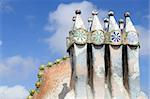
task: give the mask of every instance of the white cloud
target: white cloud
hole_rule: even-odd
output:
[[[7,80],[13,77],[13,79],[18,79],[18,80],[27,78],[31,73],[32,72],[36,69],[35,68],[37,61],[34,59],[30,57],[24,57],[17,55],[15,56],[14,56],[3,59],[0,60],[0,79],[5,80],[3,79],[7,79]]]
[[[45,30],[50,31],[48,32],[53,33],[51,37],[47,38],[46,41],[48,43],[51,50],[51,51],[55,52],[59,52],[60,54],[64,54],[66,51],[66,38],[69,34],[69,32],[71,29],[73,25],[72,18],[75,14],[76,13],[74,13],[76,9],[81,9],[82,13],[81,15],[85,23],[86,26],[88,23],[87,21],[88,19],[91,15],[91,11],[96,9],[96,6],[91,3],[87,1],[82,1],[84,2],[76,3],[64,4],[60,4],[54,12],[50,12],[49,14],[49,18],[48,23],[45,27]],[[106,11],[100,9],[99,12],[101,13],[98,15],[102,16],[106,16]]]
[[[136,28],[139,33],[140,37],[140,44],[141,46],[140,55],[150,56],[150,51],[149,53],[150,47],[148,46],[150,41],[150,37],[149,32],[150,34],[150,29],[148,29],[142,26],[138,25],[136,25]]]
[[[0,99],[26,99],[27,95],[29,94],[27,90],[25,89],[26,88],[20,85],[16,85],[11,87],[5,86],[0,86]]]

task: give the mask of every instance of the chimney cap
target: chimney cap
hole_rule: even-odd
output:
[[[119,19],[119,23],[124,23],[124,20],[123,19]]]
[[[104,18],[104,22],[109,22],[109,19],[108,18]]]
[[[91,16],[90,18],[89,16],[88,21],[88,22],[92,22],[93,21]]]
[[[81,14],[81,9],[80,11],[79,9],[74,12],[77,14]]]
[[[98,15],[98,11],[97,10],[93,10],[92,13],[92,15]]]
[[[123,15],[126,17],[130,17],[130,12],[127,12]]]
[[[108,13],[108,16],[114,16],[114,13],[111,9]]]

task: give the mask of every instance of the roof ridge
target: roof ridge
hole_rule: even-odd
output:
[[[44,71],[51,68],[52,67],[53,67],[60,64],[70,58],[67,56],[63,56],[62,58],[54,60],[56,61],[52,63],[53,62],[47,62],[49,63],[45,65],[41,64],[43,65],[40,65],[38,75],[37,73],[38,80],[35,84],[36,88],[35,89],[31,89],[29,92],[29,96],[28,94],[27,99],[32,99],[32,97],[33,97],[35,93],[39,93],[40,89],[41,84],[42,86],[43,76],[45,72]]]

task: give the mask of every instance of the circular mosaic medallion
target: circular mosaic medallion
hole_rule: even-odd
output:
[[[87,39],[86,31],[82,30],[77,30],[73,33],[73,37],[76,43],[82,44],[86,43]]]
[[[104,41],[104,33],[101,31],[97,31],[93,32],[91,37],[92,43],[97,44],[95,45],[102,44]]]
[[[127,36],[128,45],[129,44],[137,44],[138,42],[138,37],[137,33],[133,32],[129,32]]]
[[[119,31],[115,31],[111,33],[111,39],[112,43],[117,43],[121,42],[121,33]]]

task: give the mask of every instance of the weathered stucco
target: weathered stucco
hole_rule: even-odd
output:
[[[87,60],[86,56],[87,58],[87,53],[86,48],[87,50],[87,45],[78,45],[74,44],[75,54],[75,62],[74,60],[75,64],[75,95],[76,99],[80,99],[80,98],[84,99],[88,99],[87,87],[88,81],[88,69],[87,64]]]
[[[94,46],[93,44],[92,48],[93,62],[93,83],[94,95],[94,99],[105,99],[105,69],[104,56],[104,52],[105,46],[102,45],[98,46]]]
[[[110,51],[111,67],[111,93],[113,98],[118,99],[129,99],[128,93],[127,92],[123,84],[123,73],[122,69],[123,71],[122,66],[122,46],[111,46],[110,44],[109,49],[110,47]]]
[[[128,51],[128,62],[129,76],[128,74],[129,80],[129,92],[131,96],[132,99],[133,99],[137,98],[140,92],[140,78],[139,63],[139,47],[128,47],[130,46],[127,47]]]

